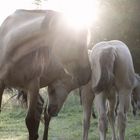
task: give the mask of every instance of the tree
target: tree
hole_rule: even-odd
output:
[[[105,40],[109,40],[116,39],[121,40],[129,46],[127,47],[129,47],[133,57],[134,65],[136,72],[140,73],[140,45],[140,20],[139,16],[140,16],[139,12],[140,6],[140,0],[101,0],[102,4],[101,8],[102,13],[100,17],[100,21],[97,26],[99,27],[97,28],[96,29],[95,24],[92,28],[93,37],[94,44],[101,41]]]
[[[43,1],[48,1],[46,0],[34,0],[34,4],[36,5],[39,10],[41,6]]]

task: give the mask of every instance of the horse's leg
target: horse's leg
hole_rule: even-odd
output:
[[[119,136],[119,140],[123,140],[125,139],[125,135],[126,121],[127,121],[126,118],[127,113],[129,109],[130,101],[131,97],[131,93],[132,91],[127,89],[125,90],[123,90],[119,91],[119,103],[117,117],[117,125]]]
[[[29,87],[28,96],[27,94],[28,98],[28,110],[27,115],[25,121],[26,121],[26,125],[28,129],[29,135],[29,140],[37,140],[38,138],[38,131],[40,119],[38,118],[40,118],[37,111],[37,103],[39,92],[39,80],[35,80],[30,83],[28,89]]]
[[[0,81],[0,113],[1,111],[2,99],[3,93],[5,88],[4,84]]]
[[[83,124],[84,122],[83,127],[83,140],[88,140],[88,132],[90,125],[90,119],[91,115],[92,105],[94,97],[94,94],[90,91],[92,90],[88,89],[88,87],[84,87],[81,92],[81,97],[83,108],[83,118],[84,116],[83,120]]]
[[[115,92],[111,92],[111,93],[108,99],[109,100],[108,109],[108,113],[107,111],[108,117],[108,119],[111,127],[112,133],[112,140],[116,140],[115,126],[115,111],[116,107],[115,109],[116,103],[116,97]]]
[[[48,133],[49,125],[51,118],[52,117],[48,114],[47,109],[47,104],[44,111],[44,131],[43,140],[48,140]]]
[[[99,125],[98,123],[99,128],[100,140],[106,140],[106,134],[108,126],[108,124],[106,112],[106,98],[104,94],[105,93],[99,93],[101,94],[97,94],[95,97],[95,102],[96,108],[98,112],[99,120]]]

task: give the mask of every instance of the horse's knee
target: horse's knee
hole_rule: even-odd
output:
[[[107,115],[110,121],[111,120],[115,121],[115,110],[109,110],[107,113]]]
[[[117,117],[117,122],[118,128],[120,132],[124,132],[125,131],[126,123],[126,114],[122,113],[123,112],[118,112]]]
[[[106,114],[102,114],[99,119],[99,130],[102,132],[107,132],[108,127],[108,123]]]

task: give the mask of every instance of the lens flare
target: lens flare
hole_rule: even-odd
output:
[[[70,24],[76,27],[77,28],[82,28],[86,26],[89,26],[98,19],[99,9],[99,2],[96,0],[52,0],[48,1],[47,5],[47,9],[51,9],[63,12],[64,14],[67,18]]]

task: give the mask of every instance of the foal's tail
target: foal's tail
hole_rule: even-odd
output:
[[[100,63],[100,76],[99,80],[96,85],[93,89],[95,93],[99,93],[103,91],[107,91],[111,88],[114,83],[114,71],[115,55],[116,57],[115,52],[116,51],[112,48],[109,48],[109,49],[104,50],[101,55],[99,65]]]

